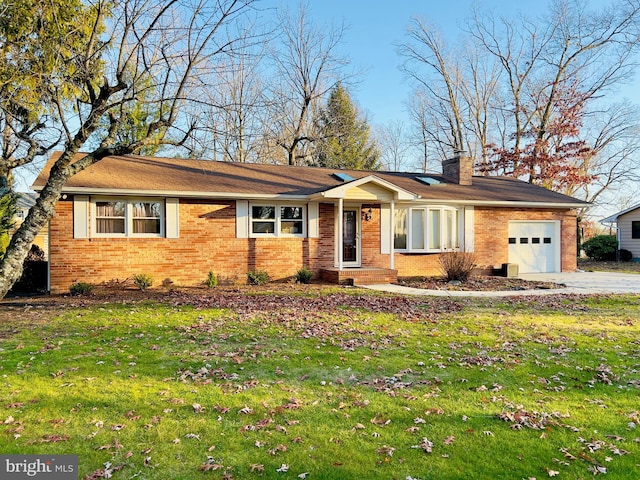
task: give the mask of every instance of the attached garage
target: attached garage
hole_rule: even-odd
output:
[[[560,230],[560,221],[511,221],[508,228],[509,262],[518,265],[519,273],[544,273],[561,271]]]

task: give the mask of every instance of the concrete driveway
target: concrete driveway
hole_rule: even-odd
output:
[[[606,272],[583,272],[572,272],[537,274],[520,274],[519,278],[526,280],[545,282],[553,282],[563,287],[556,289],[546,289],[503,291],[465,291],[427,290],[390,284],[368,285],[363,287],[375,290],[408,295],[425,295],[459,297],[497,297],[531,295],[543,295],[567,293],[574,294],[640,294],[640,274],[629,274]]]

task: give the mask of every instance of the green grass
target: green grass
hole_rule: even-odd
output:
[[[248,296],[238,295],[225,310],[199,300],[192,307],[188,301],[95,304],[44,310],[27,318],[17,308],[0,323],[0,453],[78,454],[81,478],[148,479],[252,478],[367,479],[452,479],[591,478],[595,469],[606,469],[607,479],[638,479],[640,465],[640,395],[640,296],[557,297],[493,299],[394,298],[352,290],[350,295],[335,289],[317,292],[265,292]]]

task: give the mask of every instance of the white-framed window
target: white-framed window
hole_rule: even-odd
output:
[[[394,230],[394,247],[395,251],[418,252],[437,252],[459,248],[461,243],[460,238],[462,231],[460,224],[461,216],[457,208],[442,206],[422,206],[418,207],[397,207],[394,214],[395,221]]]
[[[93,198],[91,204],[93,222],[91,224],[93,237],[163,237],[165,233],[165,204],[164,199],[117,198]]]
[[[305,219],[306,215],[305,207],[301,205],[277,204],[251,204],[249,209],[250,219],[250,237],[275,236],[289,236],[302,237],[306,235],[306,223]]]

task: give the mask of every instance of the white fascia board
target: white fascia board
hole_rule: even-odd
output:
[[[619,212],[615,214],[600,220],[600,223],[604,224],[613,223],[617,223],[617,221],[619,217],[637,209],[640,208],[640,203],[629,208]]]
[[[122,196],[137,197],[141,196],[158,197],[229,199],[263,199],[289,201],[305,201],[330,200],[342,198],[338,196],[331,196],[326,194],[338,189],[333,189],[310,195],[267,194],[199,191],[151,190],[103,189],[96,189],[84,187],[68,187],[63,189],[62,194],[78,194],[98,196]],[[359,183],[355,186],[353,181],[337,188],[352,188],[368,182],[364,180],[374,178],[380,186],[390,186],[393,191],[406,193],[397,199],[404,204],[422,204],[472,206],[542,208],[583,208],[591,205],[586,205],[582,202],[570,203],[542,202],[494,201],[472,200],[427,199],[421,198],[412,193],[398,187],[374,176],[370,176],[354,181]],[[38,193],[43,187],[32,187]]]
[[[300,201],[308,201],[310,197],[307,195],[265,194],[241,193],[224,192],[190,191],[156,190],[138,190],[116,189],[95,189],[83,187],[68,187],[63,190],[62,194],[81,194],[97,196],[121,196],[138,197],[142,196],[161,197],[194,198],[229,199],[270,199]]]
[[[428,199],[421,198],[415,201],[401,204],[402,205],[413,205],[417,204],[426,205],[440,205],[488,207],[512,207],[535,208],[583,208],[591,205],[586,205],[583,203],[567,203],[545,202],[529,202],[507,201],[493,201],[471,200]]]

